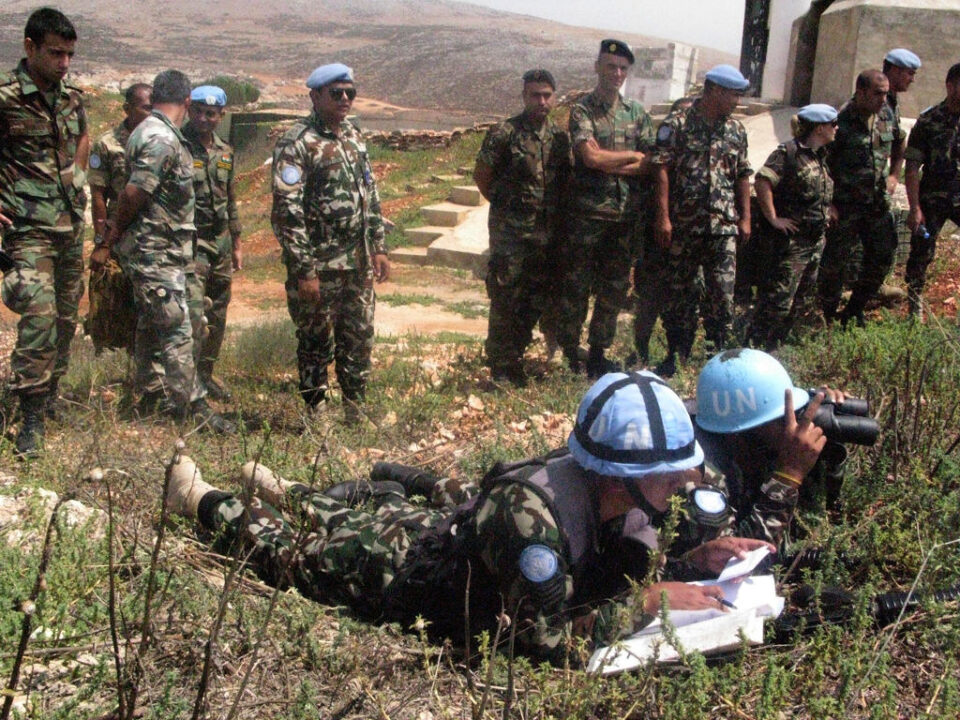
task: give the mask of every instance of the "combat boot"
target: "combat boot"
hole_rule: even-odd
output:
[[[200,381],[206,389],[208,397],[220,402],[230,402],[232,399],[232,394],[223,384],[218,381],[210,374],[201,375]]]
[[[59,378],[53,378],[49,384],[47,392],[45,396],[44,413],[47,419],[56,420],[58,413],[59,389]]]
[[[501,382],[505,381],[519,388],[527,387],[528,379],[525,371],[521,363],[515,363],[513,364],[501,365],[491,370],[492,379],[496,382]]]
[[[44,416],[47,400],[46,394],[20,395],[21,425],[16,441],[16,452],[22,458],[33,458],[38,456],[45,432],[44,421]]]
[[[605,349],[601,347],[597,347],[591,346],[586,366],[588,379],[595,379],[612,372],[621,372],[622,368],[620,364],[605,357]]]
[[[344,390],[343,395],[343,402],[344,420],[345,424],[350,425],[361,423],[365,416],[361,408],[365,398],[364,388],[351,390]]]
[[[346,481],[335,485],[323,491],[324,495],[348,507],[359,505],[373,499],[379,499],[391,495],[406,498],[404,486],[397,482],[391,481]]]
[[[379,482],[388,481],[397,482],[401,484],[407,496],[419,495],[427,498],[431,497],[434,488],[441,478],[418,467],[380,461],[376,463],[370,473],[371,482]]]
[[[208,493],[217,490],[203,480],[199,469],[191,458],[182,454],[170,470],[170,478],[166,498],[166,505],[169,512],[192,518],[196,518],[201,499]]]
[[[205,427],[216,433],[221,434],[231,435],[236,433],[236,426],[229,420],[225,418],[211,408],[204,398],[201,398],[192,402],[190,407],[193,417],[197,422],[199,427]]]
[[[282,505],[286,494],[292,490],[305,493],[310,492],[310,488],[305,485],[286,480],[268,468],[256,461],[248,461],[241,469],[241,483],[250,493],[259,496],[273,505],[278,506]]]

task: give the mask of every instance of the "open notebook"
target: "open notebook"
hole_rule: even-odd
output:
[[[669,622],[675,629],[674,635],[684,652],[718,652],[740,647],[744,637],[749,644],[763,644],[763,619],[776,617],[783,611],[784,599],[777,594],[773,575],[747,576],[769,552],[765,548],[749,554],[745,560],[730,563],[716,580],[691,583],[697,585],[713,585],[722,587],[725,599],[737,607],[727,611],[716,609],[697,611],[670,611],[668,615]],[[626,671],[650,662],[669,662],[679,658],[679,652],[668,641],[663,632],[661,621],[658,617],[654,622],[633,635],[613,645],[595,651],[588,665],[588,671],[609,674]]]

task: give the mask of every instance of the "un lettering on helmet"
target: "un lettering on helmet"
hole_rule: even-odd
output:
[[[727,390],[714,390],[712,394],[713,412],[719,417],[725,417],[729,416],[735,404],[735,414],[741,415],[758,410],[755,388],[751,386],[745,390],[738,388],[733,391],[733,401],[731,401],[731,392]]]

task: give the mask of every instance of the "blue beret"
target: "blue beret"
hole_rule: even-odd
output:
[[[723,88],[741,91],[747,90],[750,85],[749,81],[743,76],[739,70],[730,65],[724,64],[720,64],[710,69],[706,74],[705,79]]]
[[[884,60],[889,63],[896,66],[907,69],[915,70],[920,68],[922,64],[920,59],[916,54],[909,50],[904,48],[897,48],[889,51],[885,56]]]
[[[227,103],[226,92],[218,86],[206,85],[196,87],[190,95],[191,103],[217,107],[225,107]]]
[[[601,41],[599,53],[607,53],[626,58],[632,66],[635,61],[635,57],[628,44],[622,41],[614,39],[606,39]]]
[[[354,82],[352,69],[345,65],[340,63],[333,63],[318,67],[311,73],[306,82],[306,86],[311,89],[317,89],[329,84],[336,82]]]
[[[832,106],[825,104],[810,104],[801,108],[798,113],[798,117],[805,121],[813,123],[824,123],[833,122],[838,117],[838,111]]]

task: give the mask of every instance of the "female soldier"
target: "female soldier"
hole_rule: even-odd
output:
[[[757,174],[755,184],[757,199],[764,220],[761,240],[770,251],[769,271],[761,276],[755,313],[748,332],[748,342],[772,350],[785,339],[804,306],[812,298],[824,245],[826,225],[836,219],[836,209],[831,205],[833,184],[825,162],[825,146],[833,140],[837,129],[837,111],[829,105],[814,104],[803,107],[795,118],[793,139],[777,147]]]

